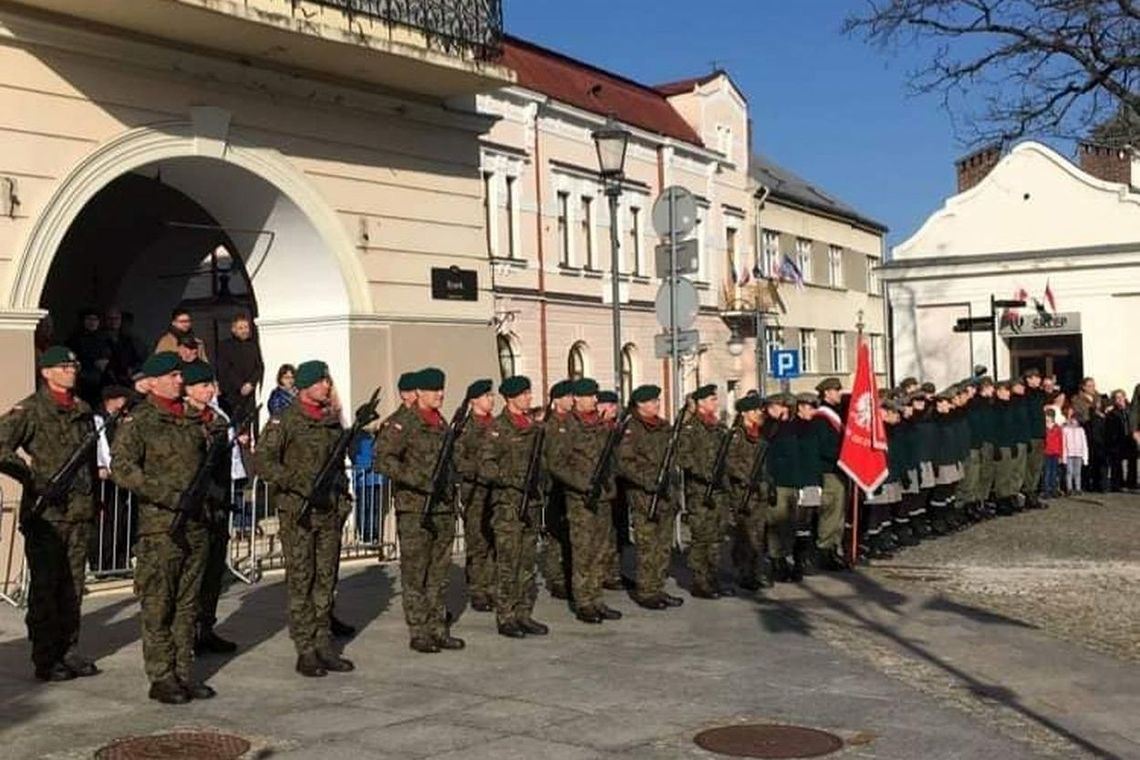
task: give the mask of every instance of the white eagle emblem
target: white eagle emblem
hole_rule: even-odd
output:
[[[855,409],[856,419],[859,426],[865,429],[869,429],[872,421],[872,401],[870,392],[864,392],[855,400]]]

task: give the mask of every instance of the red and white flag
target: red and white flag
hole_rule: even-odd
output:
[[[856,369],[838,464],[868,496],[882,484],[888,475],[886,432],[884,426],[875,378],[872,371],[870,349],[866,340],[861,339],[858,349]]]
[[[1055,314],[1057,311],[1055,299],[1053,292],[1051,289],[1049,281],[1047,280],[1044,292],[1045,299],[1048,304],[1051,311]]]

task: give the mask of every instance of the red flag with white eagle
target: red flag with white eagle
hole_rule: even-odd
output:
[[[858,349],[856,370],[850,397],[849,406],[838,463],[839,467],[845,472],[869,495],[882,484],[888,475],[886,435],[875,377],[872,371],[870,351],[867,341],[861,338]]]

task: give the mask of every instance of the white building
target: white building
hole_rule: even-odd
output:
[[[1074,387],[1085,374],[1097,378],[1099,389],[1130,388],[1140,380],[1140,353],[1133,348],[1131,331],[1140,317],[1140,161],[1135,149],[1081,144],[1079,167],[1038,142],[1022,142],[1003,157],[997,149],[983,150],[958,162],[959,189],[911,238],[893,248],[891,259],[882,269],[892,315],[895,378],[911,375],[930,380],[941,387],[969,375],[974,364],[984,365],[1001,378],[1035,367],[1057,375],[1063,387]],[[989,316],[991,295],[1000,300],[1025,299],[1028,306],[1010,313],[999,309],[996,342],[993,332],[955,332],[958,319]]]

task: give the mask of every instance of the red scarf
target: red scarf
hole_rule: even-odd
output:
[[[759,439],[762,425],[758,423],[753,425],[746,422],[744,425],[745,432],[750,442],[755,442]]]
[[[576,412],[578,419],[587,426],[596,426],[601,420],[600,416],[597,410],[586,412]]]
[[[50,388],[48,388],[50,395],[57,405],[66,410],[70,411],[74,409],[76,405],[76,400],[73,394],[69,391],[64,391],[58,392]]]
[[[494,420],[492,414],[482,414],[474,413],[472,416],[478,425],[482,427],[490,427],[493,423]]]
[[[212,423],[216,415],[213,409],[208,406],[201,408],[199,413],[203,424],[208,425]]]
[[[435,428],[443,427],[445,423],[441,414],[438,410],[424,407],[417,407],[417,411],[422,421],[430,427]]]
[[[526,430],[534,423],[531,417],[525,413],[520,414],[508,409],[507,413],[510,420],[515,427],[520,430]]]
[[[645,417],[638,413],[638,417],[648,428],[657,428],[665,421],[661,418],[656,416],[650,417]]]
[[[169,399],[151,393],[149,397],[154,404],[159,408],[177,417],[184,417],[184,405],[181,399]]]
[[[719,422],[719,415],[715,412],[703,413],[699,413],[702,420],[706,425],[711,427],[716,426]]]
[[[322,421],[325,415],[325,407],[319,404],[315,404],[302,398],[298,398],[298,402],[301,410],[306,416],[315,421]]]

